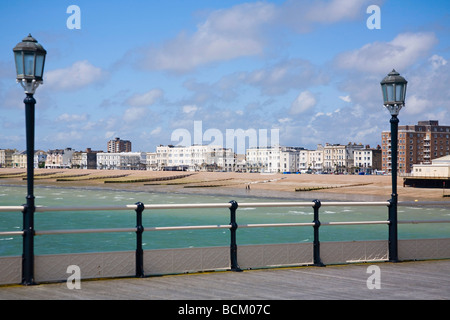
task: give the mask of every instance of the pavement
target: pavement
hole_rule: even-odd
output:
[[[74,288],[76,281],[44,284],[29,286],[14,285],[10,286],[0,286],[0,300],[168,300],[177,301],[173,307],[184,306],[178,312],[189,312],[189,306],[181,301],[240,301],[267,301],[265,302],[304,300],[450,300],[450,260],[430,260],[393,263],[388,262],[368,264],[329,265],[325,267],[304,266],[299,267],[272,269],[248,270],[241,272],[226,271],[139,278],[130,278],[87,280],[79,281],[79,289]]]

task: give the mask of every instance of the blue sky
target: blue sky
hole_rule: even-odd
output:
[[[1,1],[0,9],[0,148],[25,149],[24,91],[16,82],[12,48],[30,32],[47,50],[44,83],[36,91],[36,148],[45,150],[70,147],[80,150],[106,150],[107,141],[116,137],[133,141],[133,151],[154,151],[158,144],[178,144],[170,139],[177,128],[194,134],[194,121],[201,121],[203,132],[212,129],[225,135],[227,129],[238,130],[279,129],[279,144],[315,149],[317,144],[354,142],[375,146],[381,143],[381,131],[389,129],[390,116],[382,105],[379,82],[394,68],[409,81],[406,106],[399,115],[400,124],[414,124],[421,120],[439,120],[441,124],[450,125],[450,89],[450,5],[449,1],[364,0],[208,1],[204,0],[164,1],[124,0],[104,1],[70,0],[40,1]],[[381,29],[369,29],[366,22],[372,16],[366,10],[372,4],[380,7]],[[66,22],[73,14],[66,11],[71,4],[80,7],[80,29],[69,29]]]

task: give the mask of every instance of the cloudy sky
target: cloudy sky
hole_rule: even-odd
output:
[[[441,124],[450,125],[450,2],[446,0],[287,0],[283,1],[191,0],[119,0],[103,1],[71,0],[25,1],[0,1],[0,148],[25,149],[24,91],[16,82],[12,48],[30,32],[47,50],[44,83],[36,91],[36,148],[45,150],[69,147],[80,149],[106,150],[107,141],[116,137],[132,141],[134,151],[154,151],[158,144],[177,144],[180,140],[172,141],[174,132],[189,132],[194,144],[194,122],[201,124],[200,141],[208,145],[212,139],[210,133],[222,133],[225,140],[227,130],[264,130],[279,129],[279,144],[315,149],[317,144],[357,142],[374,146],[381,143],[381,131],[389,129],[390,116],[382,105],[379,81],[394,68],[408,80],[407,104],[400,114],[400,124],[414,124],[421,120],[439,120]],[[78,5],[80,15],[73,11],[71,5]],[[371,9],[378,5],[379,14]]]

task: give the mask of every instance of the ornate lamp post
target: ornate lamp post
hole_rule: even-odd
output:
[[[397,172],[398,160],[397,156],[398,150],[398,126],[399,120],[397,117],[400,111],[405,104],[407,82],[399,73],[393,70],[381,81],[381,83],[384,105],[389,111],[392,117],[390,121],[391,127],[391,150],[392,160],[391,164],[392,188],[392,193],[390,201],[389,210],[389,261],[394,262],[398,261],[398,246],[397,217],[397,206],[398,202],[397,185]]]
[[[35,100],[33,96],[38,86],[43,83],[43,75],[46,51],[30,34],[13,48],[17,77],[17,81],[24,88],[26,95],[24,101],[25,105],[26,127],[27,165],[27,202],[24,207],[23,216],[23,238],[22,275],[22,284],[27,285],[34,285],[34,226],[35,198],[33,193],[34,187],[34,143],[35,121]]]

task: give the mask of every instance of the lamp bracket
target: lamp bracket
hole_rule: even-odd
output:
[[[387,104],[385,105],[384,105],[389,111],[392,116],[397,116],[402,108],[404,106],[400,104]]]
[[[43,84],[43,81],[38,81],[34,80],[34,79],[30,82],[24,79],[20,80],[17,80],[17,82],[21,84],[21,85],[24,89],[26,94],[34,94],[36,90],[40,84]]]

